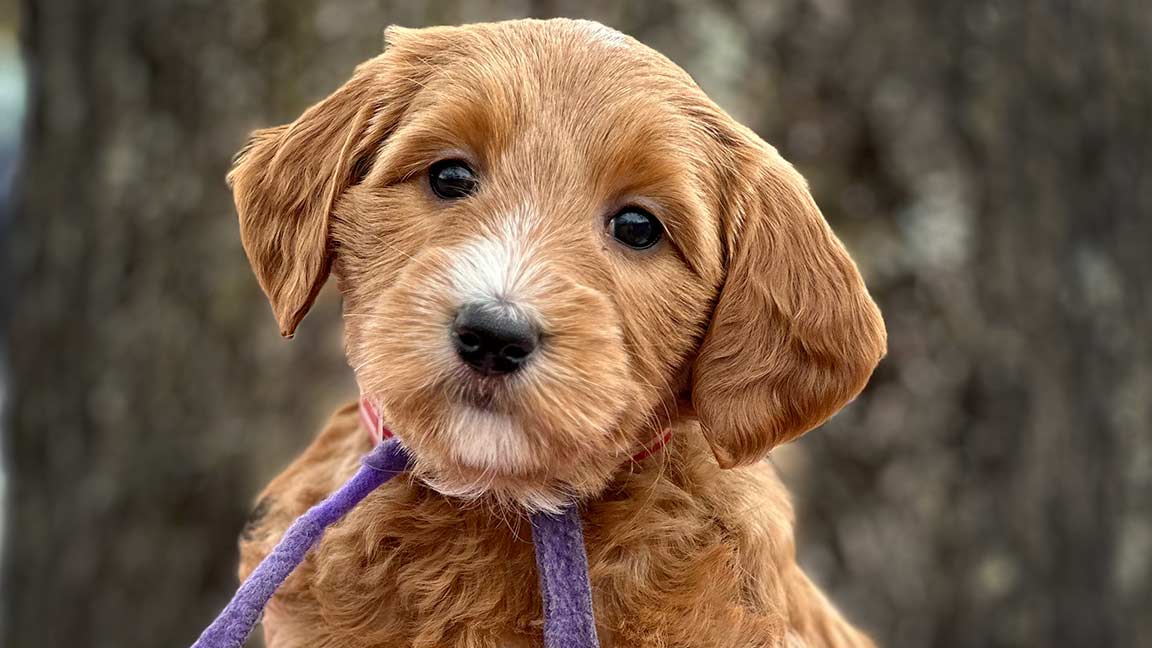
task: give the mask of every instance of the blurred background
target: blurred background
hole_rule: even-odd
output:
[[[213,2],[202,0],[4,0],[0,5],[0,315],[5,493],[0,645],[128,648],[188,645],[234,589],[235,538],[255,492],[307,442],[332,408],[355,393],[341,354],[337,300],[327,292],[292,343],[282,341],[243,256],[224,173],[250,129],[286,122],[346,80],[355,64],[379,52],[386,24],[417,26],[531,16],[589,17],[628,32],[682,64],[717,101],[775,145],[806,174],[827,217],[857,259],[888,321],[891,351],[862,397],[825,426],[773,456],[798,503],[801,562],[849,616],[885,646],[1152,646],[1152,61],[1152,6],[1145,0],[866,0],[447,1],[330,0]]]

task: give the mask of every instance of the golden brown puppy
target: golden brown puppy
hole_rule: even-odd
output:
[[[630,38],[591,21],[522,21],[417,30],[389,29],[385,53],[361,65],[348,83],[290,124],[256,132],[230,174],[246,250],[285,336],[290,336],[331,273],[343,296],[347,354],[362,389],[415,457],[413,475],[376,491],[329,533],[277,596],[264,621],[270,648],[541,646],[541,608],[526,512],[582,502],[601,642],[607,647],[870,646],[808,581],[795,562],[792,511],[783,487],[764,458],[770,449],[820,424],[860,392],[885,350],[884,324],[851,259],[825,223],[800,176],[774,149],[720,110],[674,63]],[[242,576],[248,573],[275,543],[289,522],[348,478],[371,443],[351,405],[340,412],[309,449],[265,490],[263,510],[242,543]],[[630,458],[669,430],[670,442],[645,459]]]

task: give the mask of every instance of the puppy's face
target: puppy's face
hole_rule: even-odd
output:
[[[727,117],[674,64],[625,36],[596,24],[578,21],[522,21],[465,27],[390,31],[387,52],[361,66],[346,85],[291,124],[257,133],[231,173],[246,249],[286,335],[292,332],[331,270],[344,297],[347,353],[361,386],[414,456],[419,476],[446,495],[487,496],[533,508],[551,508],[598,491],[623,462],[679,414],[695,409],[722,465],[758,460],[771,446],[819,424],[858,392],[883,352],[883,327],[853,265],[828,229],[798,176],[771,148]]]

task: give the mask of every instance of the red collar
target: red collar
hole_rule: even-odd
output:
[[[392,438],[394,434],[385,424],[374,405],[366,399],[362,398],[359,403],[359,414],[363,427],[368,431],[374,446],[380,444],[383,440]],[[670,439],[672,432],[670,426],[659,436],[643,446],[640,451],[631,457],[631,462],[639,462],[650,457],[663,449]]]
[[[384,423],[374,405],[367,400],[362,398],[359,403],[359,414],[363,427],[368,431],[371,438],[373,446],[379,445],[385,439],[389,439],[394,436],[392,432]]]

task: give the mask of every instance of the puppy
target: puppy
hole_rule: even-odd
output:
[[[331,273],[343,298],[347,355],[362,391],[415,458],[411,476],[385,485],[333,528],[277,595],[263,622],[269,648],[533,647],[542,645],[542,614],[526,512],[582,506],[600,639],[605,647],[871,646],[810,583],[795,561],[792,510],[784,488],[764,459],[770,449],[820,424],[859,393],[886,349],[883,322],[854,264],[819,212],[800,175],[771,147],[716,106],[679,67],[633,39],[594,22],[524,20],[457,27],[387,30],[385,53],[359,66],[350,81],[288,125],[257,131],[230,172],[244,247],[284,335],[290,337]],[[371,443],[352,404],[338,413],[309,449],[266,488],[258,516],[241,541],[241,577],[252,571],[292,520],[347,479]]]

